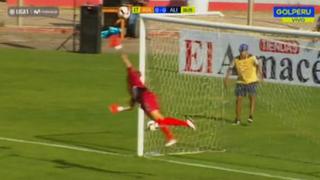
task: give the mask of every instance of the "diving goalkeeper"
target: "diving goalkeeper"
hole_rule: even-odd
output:
[[[167,142],[166,142],[165,146],[172,146],[177,142],[173,135],[168,126],[180,126],[194,129],[195,130],[196,128],[192,121],[187,119],[186,121],[170,117],[164,117],[160,111],[160,107],[158,103],[156,94],[148,89],[145,85],[140,79],[141,74],[133,66],[128,58],[127,54],[122,54],[122,59],[127,68],[128,90],[130,94],[131,98],[130,100],[129,107],[124,107],[120,106],[114,107],[112,111],[119,112],[129,110],[133,108],[136,103],[140,104],[146,115],[150,118],[154,120],[166,137]]]

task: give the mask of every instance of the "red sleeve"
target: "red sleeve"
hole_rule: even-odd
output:
[[[138,87],[143,87],[143,88],[145,87],[143,83],[140,79],[141,74],[140,73],[140,72],[131,67],[127,69],[128,73],[128,82],[132,89],[133,86]]]

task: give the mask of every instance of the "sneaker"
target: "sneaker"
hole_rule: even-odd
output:
[[[174,139],[172,139],[168,141],[165,145],[167,147],[169,147],[177,143],[178,142]]]
[[[194,124],[192,120],[188,119],[187,118],[186,122],[190,128],[193,128],[191,129],[196,130],[196,126]]]
[[[251,116],[249,116],[248,121],[248,123],[253,123],[253,117]]]
[[[240,120],[236,119],[233,124],[234,125],[240,125],[241,124]]]

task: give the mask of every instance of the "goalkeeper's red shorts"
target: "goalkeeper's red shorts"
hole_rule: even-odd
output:
[[[156,110],[160,110],[158,109],[160,108],[158,103],[156,94],[152,92],[147,90],[148,91],[144,91],[141,96],[141,107],[145,112],[146,114],[150,115],[152,111]]]

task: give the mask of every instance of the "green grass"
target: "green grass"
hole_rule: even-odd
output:
[[[115,102],[125,104],[128,99],[126,88],[125,70],[117,54],[91,55],[61,52],[0,49],[1,56],[0,61],[0,137],[3,137],[89,148],[102,151],[118,153],[120,155],[110,155],[32,144],[4,141],[0,139],[0,179],[125,179],[257,179],[278,179],[246,173],[264,173],[276,176],[311,179],[320,179],[320,173],[320,140],[319,125],[317,121],[319,116],[319,90],[314,88],[284,87],[279,88],[267,83],[260,89],[260,98],[257,109],[256,122],[250,126],[232,126],[229,122],[234,116],[233,110],[234,106],[231,88],[227,93],[226,116],[224,121],[219,122],[219,146],[226,149],[226,153],[212,152],[190,155],[176,155],[148,158],[142,158],[136,157],[136,111],[123,113],[115,116],[110,114],[107,109],[108,104]],[[285,106],[287,98],[280,97],[291,97],[301,90],[305,91],[307,100],[300,94],[294,98],[295,102]],[[175,104],[162,107],[165,113],[171,114],[170,107]],[[234,172],[215,169],[219,167],[242,171]],[[159,94],[161,100],[166,101],[174,96],[164,97]],[[137,64],[137,55],[131,55],[132,60]],[[176,164],[180,162],[193,163],[188,165]],[[284,117],[288,112],[292,112],[292,116]],[[247,109],[244,109],[244,119],[246,114]],[[204,98],[211,98],[208,94]],[[195,107],[202,109],[201,105]],[[211,115],[208,111],[203,113]],[[276,91],[273,95],[270,91]],[[215,106],[215,103],[208,104]]]

